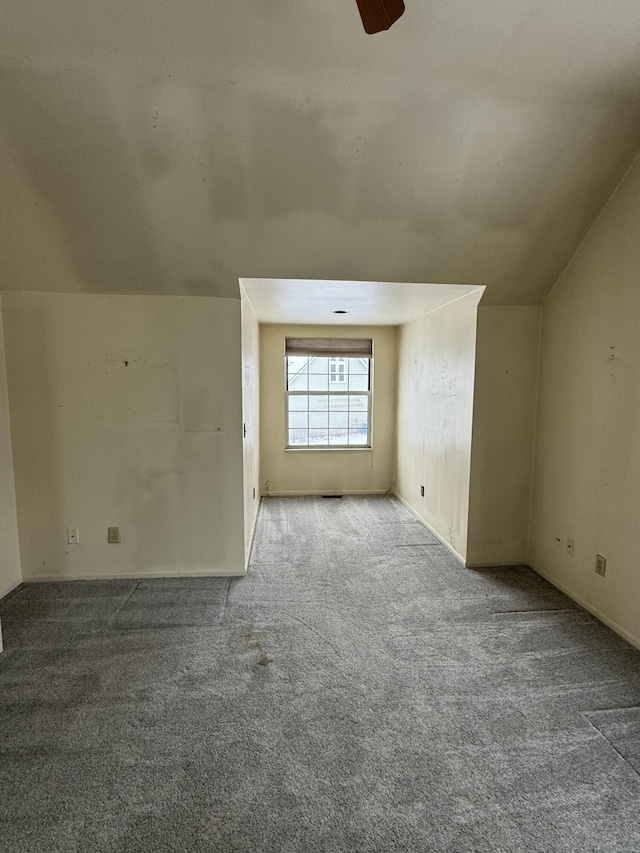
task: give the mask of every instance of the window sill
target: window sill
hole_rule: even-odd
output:
[[[287,446],[284,448],[285,452],[304,452],[308,451],[317,452],[335,452],[354,451],[358,452],[367,451],[372,452],[372,446],[322,446]]]

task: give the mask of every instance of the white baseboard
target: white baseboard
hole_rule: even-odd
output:
[[[312,496],[335,495],[384,495],[389,493],[389,489],[372,490],[374,489],[358,490],[305,490],[297,491],[287,490],[279,491],[269,490],[268,494],[263,492],[260,497],[295,497]]]
[[[403,497],[396,492],[392,492],[393,496],[397,498],[414,516],[419,522],[429,530],[450,553],[466,568],[466,562],[463,556],[456,551],[454,547],[441,536],[439,532],[432,527]]]
[[[164,572],[160,571],[131,573],[129,572],[116,574],[110,573],[75,573],[71,575],[35,575],[24,577],[23,582],[27,583],[76,581],[81,580],[143,580],[151,578],[188,578],[211,577],[246,577],[246,569],[222,570],[214,572],[208,571]]]
[[[636,637],[624,629],[592,605],[571,591],[564,585],[556,580],[545,571],[528,562],[530,568],[586,610],[624,639],[636,648],[640,650],[640,638]]]
[[[466,562],[466,567],[473,569],[493,568],[506,567],[517,567],[521,566],[528,567],[528,564],[526,560],[511,561],[507,560],[494,560],[487,562]]]

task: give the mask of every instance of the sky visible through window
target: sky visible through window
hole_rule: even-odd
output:
[[[287,356],[287,409],[288,447],[369,447],[370,409],[370,359],[366,358]]]

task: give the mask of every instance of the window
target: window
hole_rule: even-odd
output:
[[[367,448],[371,446],[371,377],[372,341],[367,339],[299,339],[287,338],[285,348],[287,415],[287,448]]]

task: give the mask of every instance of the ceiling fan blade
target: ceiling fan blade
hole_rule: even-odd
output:
[[[356,0],[364,27],[366,33],[373,34],[384,30],[388,30],[392,25],[405,12],[405,6],[403,0]]]

